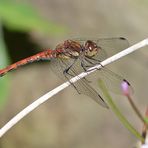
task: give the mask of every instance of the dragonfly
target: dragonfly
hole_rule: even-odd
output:
[[[89,68],[98,64],[99,64],[108,57],[108,51],[114,52],[117,50],[121,50],[126,48],[129,46],[128,42],[125,38],[121,37],[116,37],[118,38],[113,38],[91,39],[69,39],[57,45],[54,50],[50,49],[45,50],[32,56],[28,57],[8,66],[5,68],[0,70],[0,77],[4,76],[8,72],[16,69],[22,66],[36,61],[45,60],[51,61],[51,68],[58,76],[63,78],[63,76],[68,80],[84,71],[87,72]],[[132,90],[132,86],[131,85],[126,79],[110,70],[105,67],[102,66],[99,70],[97,70],[99,77],[104,81],[106,85],[109,89],[121,94],[122,92],[120,85],[124,80],[128,84],[130,89]],[[91,81],[86,77],[85,77],[75,82],[77,83],[72,84],[79,94],[83,94],[90,97],[91,98],[96,102],[102,106],[108,108],[107,104],[101,95],[99,91],[98,91],[91,85]]]

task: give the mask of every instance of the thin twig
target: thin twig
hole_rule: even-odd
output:
[[[132,99],[130,95],[127,95],[128,100],[131,106],[135,112],[136,114],[143,123],[144,124],[146,124],[147,126],[147,124],[144,118],[139,110]]]
[[[101,66],[106,66],[106,65],[111,63],[129,54],[138,49],[148,45],[148,39],[146,39],[142,41],[122,51],[111,57],[107,59],[102,62],[101,61],[101,65],[100,64],[93,67],[89,69],[89,72],[84,72],[73,78],[68,82],[66,82],[49,92],[44,95],[35,101],[20,112],[15,116],[0,129],[0,137],[1,137],[17,123],[24,117],[40,105],[49,99],[56,94],[64,89],[70,85],[70,82],[73,83],[74,83],[80,79],[93,72],[97,69],[101,68]]]
[[[146,123],[144,123],[142,131],[142,137],[144,138],[144,142],[139,143],[139,147],[137,148],[148,148],[148,136],[147,132],[148,128],[147,130],[148,127]],[[145,118],[148,118],[148,107],[147,107],[145,115]]]

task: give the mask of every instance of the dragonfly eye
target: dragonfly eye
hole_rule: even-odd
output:
[[[92,51],[93,50],[92,46],[90,46],[88,47],[89,51]]]
[[[91,57],[95,55],[96,55],[97,51],[98,51],[98,47],[96,43],[92,41],[88,40],[88,42],[87,40],[84,46],[85,48],[85,55],[89,57]]]
[[[96,47],[97,49],[97,44],[94,42],[89,40],[87,41],[86,42],[84,46],[85,46],[85,49],[87,49],[91,51],[95,49]]]

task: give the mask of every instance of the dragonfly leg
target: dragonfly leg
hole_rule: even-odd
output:
[[[81,62],[81,66],[86,73],[88,71],[86,67],[87,67],[84,63],[83,59]],[[91,81],[87,79],[85,78],[87,77],[82,78],[84,79],[89,83],[91,83]]]
[[[81,62],[81,66],[85,72],[87,71],[86,64],[85,66],[83,59]]]
[[[91,57],[91,58],[85,58],[85,60],[88,64],[83,64],[84,65],[84,67],[87,67],[87,71],[89,71],[88,68],[90,68],[95,65],[94,65],[99,64],[101,65],[101,67],[104,67],[103,65],[101,65],[101,61],[97,59]],[[101,68],[96,68],[97,70],[101,70]],[[95,61],[94,63],[93,61]],[[89,65],[88,65],[89,64]]]
[[[67,76],[73,77],[76,76],[72,74],[68,71],[72,69],[72,67],[76,61],[76,59],[70,66],[63,71],[63,74],[65,77],[75,89],[78,93],[79,94],[81,94],[77,88],[74,84],[75,83],[73,83],[69,81],[71,79]]]
[[[75,89],[78,93],[79,94],[81,94],[77,88],[74,84],[75,83],[73,83],[70,81],[68,80],[70,80],[68,76],[68,75],[72,76],[74,75],[71,75],[68,71],[70,70],[67,69],[63,71],[63,73],[65,77]]]

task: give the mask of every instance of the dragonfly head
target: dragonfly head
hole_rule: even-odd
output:
[[[85,56],[90,57],[91,57],[95,56],[100,48],[98,47],[96,43],[90,40],[87,40],[84,45],[85,52]]]

